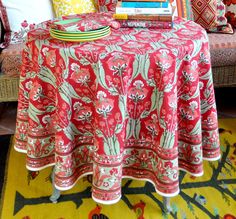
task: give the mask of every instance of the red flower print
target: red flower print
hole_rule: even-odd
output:
[[[117,168],[113,168],[110,170],[110,174],[113,175],[117,175],[118,173],[118,169]]]
[[[168,161],[164,163],[164,167],[167,168],[172,168],[173,167],[173,163],[170,161]]]
[[[136,80],[138,81],[135,81],[133,85],[136,87],[131,88],[129,91],[128,97],[133,100],[133,101],[137,103],[138,102],[142,100],[147,96],[148,90],[146,88],[142,88],[144,87],[144,83],[140,80]]]
[[[146,152],[147,151],[142,151],[140,155],[140,158],[142,162],[144,162],[148,160],[148,156]]]
[[[109,116],[108,115],[112,110],[114,106],[114,100],[110,99],[105,99],[97,101],[96,102],[96,110],[98,114],[102,114],[105,117]]]
[[[25,28],[29,25],[28,24],[26,20],[24,20],[21,24],[22,27]]]
[[[228,6],[230,6],[232,4],[236,4],[236,0],[223,0],[224,4]]]
[[[30,94],[32,99],[35,101],[39,99],[42,94],[42,86],[41,85],[37,83],[38,84],[34,84],[32,89],[31,90]]]
[[[75,120],[82,121],[90,122],[91,120],[92,112],[91,108],[87,106],[84,106],[82,107],[77,110],[76,111],[74,117]]]
[[[29,27],[30,30],[33,30],[35,28],[35,24],[30,24]]]
[[[196,151],[194,153],[194,151],[191,145],[189,143],[188,146],[187,144],[183,150],[184,156],[184,157],[187,161],[196,163],[197,162],[199,161],[199,157],[198,156],[200,152]]]
[[[157,133],[157,123],[152,120],[147,120],[149,121],[145,121],[145,127],[149,130],[147,131],[151,132],[151,135],[157,135],[158,131]]]
[[[49,50],[46,57],[46,64],[50,66],[51,67],[55,67],[56,65],[56,54],[55,50]]]
[[[232,12],[228,11],[225,15],[229,23],[232,24],[235,28],[236,26],[236,14]]]

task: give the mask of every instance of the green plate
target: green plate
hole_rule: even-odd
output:
[[[82,36],[84,37],[80,36],[81,37],[71,36],[72,37],[64,36],[56,35],[50,32],[50,34],[53,38],[64,41],[79,42],[84,42],[91,41],[105,37],[110,35],[111,32],[110,29],[106,32],[101,34],[98,34],[94,36]]]
[[[105,27],[95,30],[83,32],[71,32],[58,30],[51,28],[50,31],[51,32],[58,35],[67,36],[89,36],[102,33],[106,32],[111,29],[110,28],[109,26],[105,26]]]
[[[52,31],[50,31],[50,34],[53,36],[55,36],[59,38],[78,38],[76,39],[85,38],[91,38],[98,37],[102,35],[107,34],[110,32],[110,29],[107,30],[103,32],[99,33],[98,33],[91,35],[64,35],[58,34]]]
[[[54,22],[54,24],[59,25],[66,25],[67,24],[76,22],[81,20],[81,18],[72,18],[74,19],[69,19],[57,21]]]

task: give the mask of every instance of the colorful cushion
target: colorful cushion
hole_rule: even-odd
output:
[[[225,15],[229,23],[235,28],[236,28],[236,1],[234,0],[224,0],[224,2],[226,6],[226,13]]]
[[[0,55],[1,73],[2,74],[10,76],[16,77],[20,75],[20,73],[22,62],[22,52],[24,45],[24,43],[20,43],[18,44],[10,44],[7,48],[3,49]]]
[[[42,0],[38,1],[28,0],[21,0],[20,2],[15,0],[1,0],[0,2],[1,18],[3,22],[3,25],[6,31],[5,37],[6,43],[18,43],[23,42],[27,33],[30,29],[34,28],[34,25],[46,20],[53,19],[54,15],[52,7],[50,0]]]
[[[191,2],[188,0],[170,0],[171,4],[176,7],[175,14],[174,12],[174,16],[177,16],[189,19],[189,20],[193,20],[193,15],[191,6]],[[117,0],[95,0],[95,4],[99,12],[115,12],[115,8],[117,3]]]
[[[87,13],[94,12],[96,11],[93,0],[52,0],[56,16],[59,17],[63,15],[79,14],[83,13]]]
[[[194,21],[199,24],[209,32],[234,33],[233,32],[233,30],[230,24],[227,23],[227,20],[224,14],[225,14],[225,6],[222,0],[191,0],[192,4],[193,13],[194,17]]]
[[[192,0],[192,6],[194,17],[195,22],[199,24],[206,29],[208,29],[213,28],[217,26],[217,0]]]

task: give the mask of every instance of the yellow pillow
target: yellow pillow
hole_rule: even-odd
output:
[[[95,12],[96,10],[94,4],[94,0],[53,0],[53,5],[55,12],[56,16],[59,17],[63,15],[77,14]]]

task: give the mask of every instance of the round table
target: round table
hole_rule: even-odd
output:
[[[179,170],[184,170],[195,176],[203,175],[203,159],[216,160],[220,157],[217,115],[215,103],[208,39],[205,30],[194,22],[176,18],[172,29],[120,28],[112,31],[111,35],[102,39],[89,42],[66,42],[54,39],[49,34],[48,21],[29,32],[26,44],[22,56],[23,62],[20,80],[20,87],[18,103],[17,124],[15,138],[15,150],[27,153],[26,164],[28,169],[34,171],[53,165],[55,169],[55,187],[60,190],[67,190],[74,186],[79,178],[89,174],[93,175],[92,197],[98,202],[109,204],[117,202],[121,197],[121,181],[123,177],[147,180],[153,183],[157,192],[167,198],[179,194],[179,185],[178,180]]]

